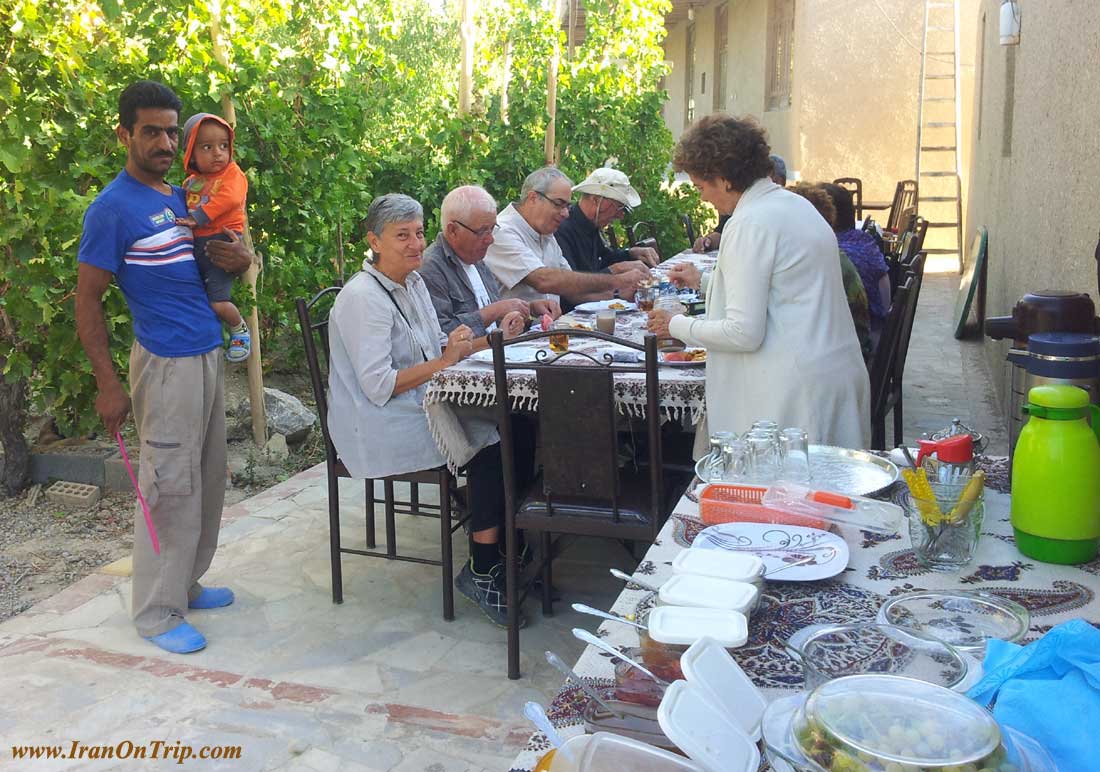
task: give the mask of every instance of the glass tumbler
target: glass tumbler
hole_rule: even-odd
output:
[[[810,469],[808,451],[809,445],[807,432],[797,427],[791,427],[783,430],[780,436],[780,454],[782,467],[780,477],[787,480],[799,482],[810,482]]]
[[[957,571],[971,561],[978,543],[984,514],[984,489],[980,479],[971,485],[969,481],[958,483],[929,482],[935,499],[927,500],[910,494],[908,510],[909,529],[914,553],[921,565],[940,571]]]
[[[725,457],[723,451],[725,446],[738,438],[734,432],[711,432],[710,439],[710,451],[707,457],[706,469],[708,482],[720,481],[724,479],[726,474]]]
[[[749,447],[750,457],[750,476],[753,482],[760,484],[766,484],[775,480],[779,472],[778,446],[774,435],[766,431],[755,430],[747,434],[745,439]]]
[[[567,330],[570,329],[568,323],[564,323],[560,320],[556,320],[553,325],[551,334],[549,336],[549,346],[551,351],[557,354],[568,352],[569,348],[569,336]]]
[[[723,481],[733,483],[740,483],[746,481],[750,475],[751,463],[751,454],[749,444],[742,440],[734,439],[722,444]]]

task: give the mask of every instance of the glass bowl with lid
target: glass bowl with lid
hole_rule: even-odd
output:
[[[945,591],[919,591],[897,596],[886,601],[879,610],[877,617],[878,622],[917,630],[947,643],[961,651],[979,658],[983,658],[987,640],[994,638],[1010,642],[1019,642],[1028,633],[1030,622],[1029,613],[1025,607],[1005,597],[981,590],[949,590]]]
[[[950,645],[921,632],[884,624],[862,622],[849,624],[817,625],[799,631],[792,636],[786,647],[788,653],[802,664],[806,689],[812,689],[830,680],[844,676],[871,673],[902,675],[953,689],[966,682],[973,659],[965,657]]]
[[[959,770],[999,772],[1055,772],[1056,766],[1035,742],[1013,731],[1002,732],[992,714],[963,695],[923,681],[892,675],[856,675],[829,681],[811,692],[781,698],[770,704],[764,716],[762,729],[767,753],[776,769],[803,772],[888,772],[916,770],[943,772]]]

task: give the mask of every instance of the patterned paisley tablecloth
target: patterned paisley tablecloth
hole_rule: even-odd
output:
[[[976,558],[958,573],[941,573],[921,568],[912,553],[907,532],[897,536],[883,537],[864,531],[841,531],[852,551],[848,567],[836,578],[814,582],[769,582],[750,624],[750,640],[734,654],[740,665],[769,699],[803,686],[801,667],[784,652],[784,642],[796,631],[810,624],[872,620],[886,598],[912,591],[938,589],[982,589],[1013,599],[1030,610],[1031,626],[1026,641],[1033,640],[1058,623],[1078,617],[1100,625],[1100,559],[1081,566],[1059,566],[1031,561],[1016,550],[1009,520],[1010,498],[1006,490],[1005,459],[988,459],[984,465],[987,470],[986,511]],[[671,561],[679,551],[689,546],[703,527],[697,505],[684,496],[635,572],[659,584],[671,575]],[[580,715],[586,700],[580,690],[570,685],[561,690],[548,710],[552,721],[565,737],[584,731]],[[575,671],[595,686],[610,688],[613,684],[613,660],[590,646],[577,661]],[[635,613],[653,603],[652,594],[628,586],[617,599],[612,611],[622,615]],[[549,747],[543,736],[536,733],[512,764],[513,772],[532,769]],[[609,622],[599,627],[598,635],[619,648],[635,646],[638,638],[628,626]],[[897,503],[905,505],[908,494],[903,485],[897,483],[888,494]]]
[[[495,382],[491,363],[468,359],[436,374],[428,386],[425,396],[425,405],[445,402],[466,406],[488,407],[495,403]],[[661,366],[659,370],[661,408],[667,418],[694,425],[704,408],[705,366],[679,367]],[[617,373],[615,377],[614,390],[622,413],[634,417],[644,417],[646,400],[645,377],[642,373]],[[534,411],[537,407],[537,392],[534,370],[511,370],[508,375],[509,391],[514,410]],[[644,333],[644,313],[619,313],[616,330],[616,336],[640,342]],[[571,350],[591,353],[608,349],[608,343],[595,339],[571,338]],[[563,364],[573,359],[580,367],[589,362],[582,357],[565,358]],[[573,314],[578,320],[588,321],[584,314]]]

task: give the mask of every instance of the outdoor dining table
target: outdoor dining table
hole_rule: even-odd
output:
[[[439,431],[440,409],[486,409],[495,405],[495,382],[490,355],[482,359],[470,357],[437,373],[427,385],[424,400],[429,425],[447,459],[456,456],[447,446],[447,432]],[[680,422],[687,428],[694,426],[702,416],[705,404],[705,364],[688,366],[662,365],[659,369],[660,392],[659,405],[663,418]],[[644,373],[616,373],[613,388],[620,413],[633,418],[644,418],[647,399]],[[534,370],[515,369],[508,372],[508,390],[513,410],[531,412],[537,410],[537,386]],[[645,335],[646,315],[641,310],[617,313],[615,335],[640,343]],[[714,264],[715,254],[684,252],[662,263],[658,270],[663,272],[675,263],[689,261],[700,267]],[[571,350],[592,353],[606,349],[608,344],[602,340],[574,338],[570,342]],[[595,314],[575,311],[570,314],[576,321],[594,328]],[[584,357],[574,357],[578,365],[586,364]]]
[[[911,550],[908,533],[884,536],[857,530],[841,530],[851,552],[847,567],[836,577],[818,581],[769,581],[751,618],[748,643],[733,652],[736,660],[769,700],[803,687],[802,667],[783,650],[791,635],[807,625],[873,620],[885,599],[917,590],[982,590],[1012,599],[1028,609],[1031,623],[1025,642],[1034,640],[1057,624],[1077,617],[1100,625],[1100,558],[1079,566],[1061,566],[1031,561],[1016,550],[1009,520],[1010,503],[1006,458],[978,458],[987,475],[986,509],[975,559],[958,572],[942,573],[920,566]],[[671,576],[671,563],[676,554],[689,547],[704,527],[694,497],[685,493],[634,573],[657,586]],[[548,716],[563,738],[584,732],[581,714],[587,700],[579,688],[567,682],[548,706]],[[613,687],[613,660],[590,645],[583,651],[573,670],[599,690]],[[627,585],[610,610],[617,615],[634,615],[654,605],[653,593]],[[535,733],[511,765],[512,772],[530,771],[550,747],[542,733]],[[596,634],[614,647],[627,648],[639,645],[633,627],[605,621]],[[903,483],[895,483],[882,495],[905,507],[909,495]]]

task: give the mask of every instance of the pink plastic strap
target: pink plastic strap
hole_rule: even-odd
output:
[[[159,556],[160,552],[160,547],[155,527],[152,520],[149,508],[141,491],[135,476],[133,468],[120,433],[116,433],[116,437],[122,458],[131,481],[138,500],[141,506],[154,552]]]

